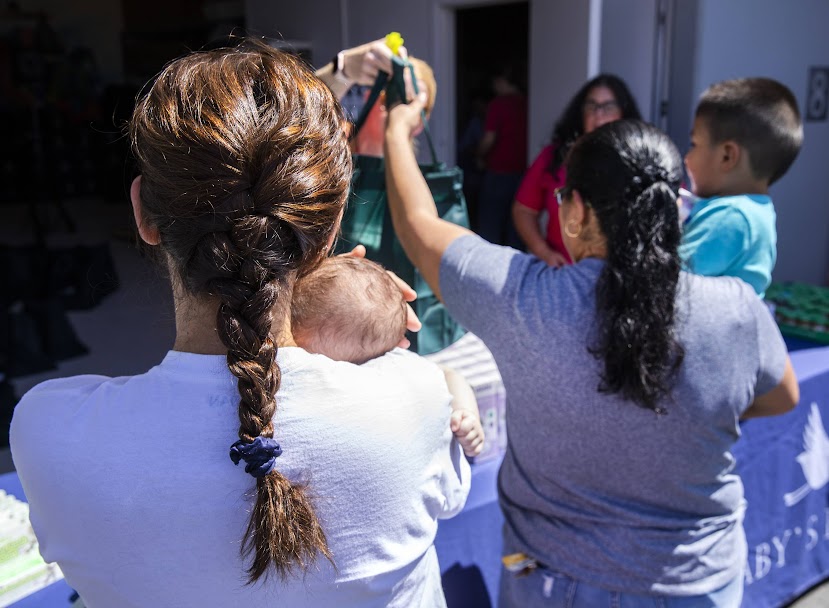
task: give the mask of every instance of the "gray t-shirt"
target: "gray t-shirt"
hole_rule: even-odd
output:
[[[605,262],[588,258],[572,266],[554,270],[534,257],[469,236],[455,240],[441,258],[440,288],[450,314],[484,341],[494,355],[507,391],[508,448],[499,477],[500,498],[506,521],[505,538],[508,549],[523,551],[554,570],[610,590],[692,596],[716,590],[740,574],[747,557],[742,521],[746,500],[730,449],[740,435],[739,418],[756,396],[773,389],[782,379],[788,352],[770,313],[748,285],[734,278],[711,278],[682,273],[678,298],[678,336],[686,355],[677,377],[672,400],[663,403],[669,414],[661,416],[616,396],[597,392],[602,364],[587,351],[596,327],[595,285]]]

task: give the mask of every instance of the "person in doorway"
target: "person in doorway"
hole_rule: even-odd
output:
[[[518,70],[513,64],[504,64],[496,71],[491,83],[495,97],[488,103],[483,135],[478,147],[479,164],[485,168],[478,204],[477,219],[477,232],[489,242],[520,247],[520,242],[510,217],[511,205],[527,164],[527,102]]]
[[[469,105],[469,117],[458,141],[456,146],[458,167],[463,171],[463,190],[473,230],[477,230],[477,221],[478,201],[483,180],[484,172],[478,163],[477,151],[484,132],[484,127],[488,103],[486,95],[481,91],[473,93]]]
[[[614,75],[602,74],[590,80],[576,93],[556,123],[550,144],[543,149],[533,162],[522,181],[512,206],[512,218],[517,231],[528,251],[552,266],[559,266],[573,262],[564,245],[558,214],[557,190],[566,184],[565,160],[571,147],[580,136],[590,132],[604,124],[620,119],[637,119],[641,117],[636,102],[624,81]],[[541,212],[547,212],[546,235],[539,223]]]

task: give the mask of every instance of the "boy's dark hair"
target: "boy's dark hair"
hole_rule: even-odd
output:
[[[798,155],[803,139],[803,127],[795,96],[786,86],[772,79],[758,77],[729,80],[717,83],[709,87],[702,95],[695,116],[705,121],[712,143],[733,140],[747,150],[752,171],[757,178],[766,179],[772,184],[784,175]]]

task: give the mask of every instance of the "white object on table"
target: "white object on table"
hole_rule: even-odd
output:
[[[57,564],[46,564],[40,556],[38,543],[29,520],[29,505],[0,489],[0,608],[5,607],[63,578],[63,575]]]

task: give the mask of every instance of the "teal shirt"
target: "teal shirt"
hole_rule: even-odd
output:
[[[765,195],[739,195],[698,200],[694,206],[685,226],[679,253],[686,269],[696,274],[711,276],[733,276],[741,279],[753,287],[756,293],[762,297],[771,282],[771,274],[776,261],[776,215],[771,198]]]

